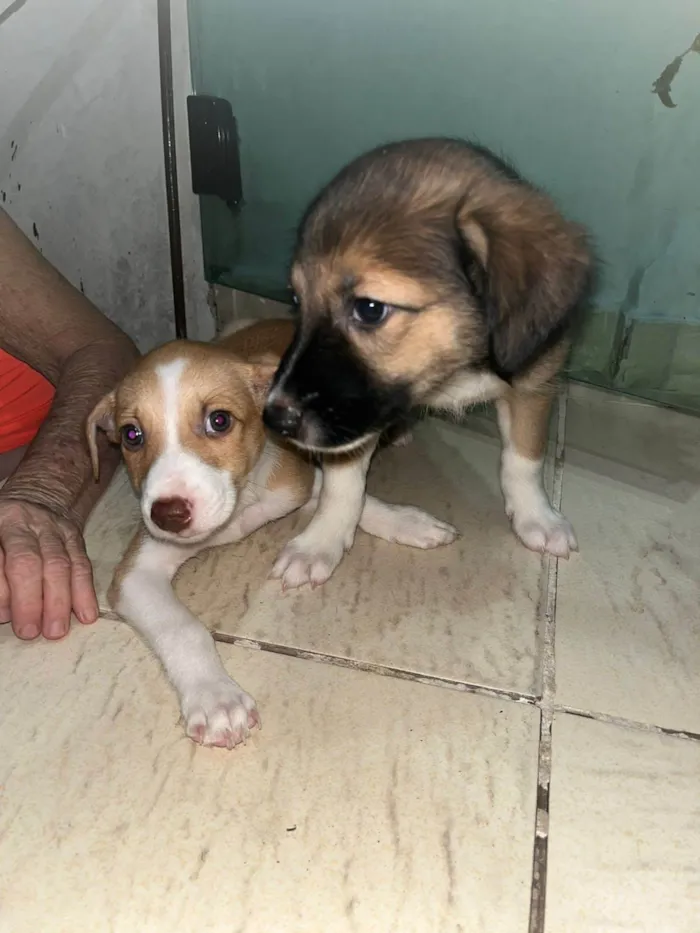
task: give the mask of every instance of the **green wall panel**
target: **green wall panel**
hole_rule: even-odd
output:
[[[511,157],[523,173],[550,191],[568,214],[591,228],[601,260],[601,281],[592,313],[570,365],[575,376],[663,400],[700,408],[700,363],[696,333],[700,323],[700,55],[692,47],[700,28],[698,0],[435,0],[354,0],[350,3],[293,0],[189,0],[194,90],[228,98],[238,119],[245,204],[236,215],[214,199],[202,199],[205,264],[210,281],[275,298],[284,295],[287,263],[299,214],[311,196],[351,157],[386,140],[418,135],[443,134],[473,138]]]

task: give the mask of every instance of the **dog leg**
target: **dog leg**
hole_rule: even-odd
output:
[[[459,533],[455,527],[416,507],[390,504],[367,494],[359,525],[364,532],[387,541],[417,548],[428,549],[450,544],[458,537]]]
[[[261,723],[254,700],[226,672],[210,634],[201,622],[183,606],[174,593],[171,581],[177,569],[188,559],[196,554],[203,546],[186,547],[153,540],[141,529],[117,570],[110,591],[110,600],[115,609],[148,643],[160,661],[178,696],[187,735],[199,744],[232,748],[246,739],[250,729]]]
[[[568,558],[571,551],[577,550],[576,538],[572,527],[566,518],[552,507],[545,491],[543,481],[543,468],[553,390],[546,388],[539,392],[511,389],[507,395],[497,401],[498,421],[503,445],[501,465],[501,482],[506,511],[515,533],[525,546],[534,551],[551,554],[557,557]]]
[[[270,577],[282,579],[283,588],[294,588],[309,583],[314,587],[327,581],[339,564],[346,550],[351,547],[364,508],[366,477],[374,447],[369,447],[361,455],[351,458],[323,460],[323,478],[316,511],[308,526],[285,546],[272,569]]]

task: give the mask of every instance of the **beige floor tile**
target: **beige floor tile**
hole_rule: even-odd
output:
[[[576,528],[581,550],[572,560],[560,564],[556,622],[557,700],[564,705],[593,710],[700,733],[700,424],[700,420],[603,394],[589,393],[569,401],[563,507]]]
[[[182,736],[173,699],[155,662],[125,626],[104,621],[57,644],[22,644],[0,632],[2,734],[0,772],[0,933],[194,933],[244,931],[248,933],[459,933],[526,933],[529,900],[538,716],[532,707],[224,645],[226,663],[260,702],[265,727],[245,748],[233,753],[197,748]]]
[[[101,609],[109,609],[106,594],[115,568],[126,549],[137,527],[139,519],[138,503],[131,489],[125,470],[119,468],[107,490],[91,515],[85,530],[86,547],[93,565],[93,571],[98,602]]]
[[[567,412],[567,446],[575,461],[595,472],[614,477],[640,488],[672,495],[676,499],[687,497],[689,491],[700,485],[700,459],[698,455],[699,419],[633,398],[576,385],[570,385]]]
[[[391,501],[418,505],[455,524],[464,536],[453,545],[433,551],[422,551],[377,541],[359,532],[354,547],[330,582],[317,590],[283,594],[278,583],[266,581],[276,554],[305,519],[288,519],[244,542],[193,561],[184,569],[177,587],[182,598],[213,629],[246,637],[533,694],[540,688],[537,647],[540,559],[517,543],[506,522],[498,481],[499,444],[490,436],[488,421],[471,430],[432,420],[420,426],[411,446],[384,451],[372,473],[369,489]]]
[[[700,809],[697,802],[700,783],[700,743],[655,734],[623,730],[617,727],[563,715],[556,719],[553,732],[553,771],[551,797],[546,933],[696,933],[700,927]]]

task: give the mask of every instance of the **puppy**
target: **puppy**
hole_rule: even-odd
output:
[[[543,484],[543,465],[555,379],[568,354],[570,326],[590,287],[592,259],[584,230],[561,217],[553,202],[486,149],[457,140],[425,139],[388,144],[357,159],[338,174],[310,206],[300,226],[290,277],[299,314],[295,337],[278,370],[264,410],[264,423],[302,449],[322,452],[367,449],[385,429],[416,407],[460,411],[475,403],[495,400],[502,442],[501,482],[507,514],[516,534],[528,548],[565,558],[578,547],[571,524],[550,505]],[[356,460],[356,478],[346,477],[345,495],[361,496],[366,462]]]
[[[187,734],[198,743],[231,748],[245,739],[250,729],[261,722],[253,699],[226,673],[207,629],[176,599],[171,582],[180,565],[203,549],[233,542],[308,503],[316,506],[322,475],[305,456],[266,436],[260,413],[272,378],[293,333],[292,321],[267,321],[243,328],[214,345],[175,340],[145,356],[119,386],[98,404],[87,421],[87,437],[96,478],[99,470],[97,431],[101,428],[113,443],[120,443],[130,479],[140,499],[142,523],[116,572],[109,593],[110,604],[149,642],[177,691]],[[336,501],[347,473],[364,476],[367,453],[361,449],[357,454],[329,460],[323,467],[324,498],[307,528],[285,548],[271,572],[288,587],[325,581],[353,540],[346,532],[353,522],[372,535],[416,547],[430,548],[453,541],[456,529],[415,508],[388,505],[368,496],[348,506],[360,510],[328,536],[325,509],[344,514],[345,503]],[[310,542],[313,560],[307,559]]]

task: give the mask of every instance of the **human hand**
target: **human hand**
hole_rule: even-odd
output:
[[[68,633],[72,611],[84,625],[97,620],[98,608],[92,576],[92,568],[86,553],[82,535],[76,525],[45,507],[25,500],[0,496],[0,622],[11,621],[15,634],[22,639],[32,639],[43,633],[46,638],[57,639]]]

